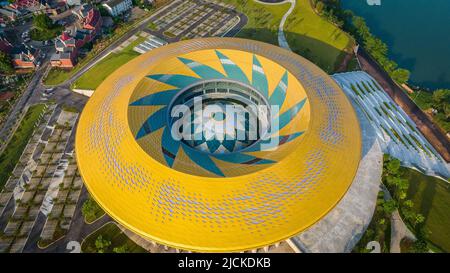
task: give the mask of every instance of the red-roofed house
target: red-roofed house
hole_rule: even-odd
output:
[[[29,69],[33,69],[36,67],[37,59],[39,55],[39,50],[25,45],[21,45],[21,46],[14,47],[11,52],[11,58],[14,68],[18,69],[21,68]]]
[[[56,53],[52,55],[50,62],[52,66],[56,67],[71,68],[75,65],[76,61],[77,53],[77,42],[75,38],[71,36],[68,32],[64,31],[55,41]]]
[[[55,46],[57,53],[52,56],[51,61],[51,66],[70,68],[75,65],[78,51],[79,48],[94,40],[101,30],[102,19],[99,11],[95,9],[90,4],[83,4],[72,12],[78,17],[81,28],[75,31],[75,36],[67,32],[63,32],[55,41]]]

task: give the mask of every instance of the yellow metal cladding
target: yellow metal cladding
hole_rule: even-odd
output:
[[[149,69],[148,74],[179,75],[198,77],[188,66],[179,60],[180,57],[188,59],[212,68],[221,73],[226,74],[214,49],[206,49],[168,57],[161,62],[153,69]],[[283,67],[273,61],[258,55],[257,57],[266,72],[271,72],[267,78],[268,92],[269,97],[273,92],[286,71],[288,82],[285,101],[280,109],[280,114],[285,112],[307,97],[303,88],[296,78]],[[161,105],[152,106],[142,105],[128,108],[129,127],[135,136],[147,118],[165,107]],[[144,77],[134,90],[130,98],[129,103],[150,95],[174,89],[174,87],[156,80]],[[164,128],[160,128],[155,133],[149,134],[137,140],[138,144],[152,157],[165,165],[165,161],[161,146],[161,140]],[[239,50],[221,49],[220,53],[225,55],[243,71],[248,79],[252,82],[253,58],[253,53],[246,52]],[[306,132],[309,122],[310,103],[306,102],[302,109],[289,124],[280,131],[280,135],[288,135],[298,132]],[[239,176],[266,168],[269,164],[246,165],[244,169],[242,164],[235,164],[213,159],[216,165],[221,169],[225,176]],[[218,177],[213,173],[206,171],[181,152],[176,158],[172,168],[189,174]],[[260,151],[248,153],[259,157],[278,161],[287,154],[298,141],[298,140],[286,145],[282,145],[275,151]]]
[[[106,212],[121,224],[145,238],[177,248],[197,251],[218,252],[247,250],[269,245],[296,235],[322,218],[340,201],[353,181],[361,156],[361,133],[354,110],[341,89],[328,75],[304,58],[272,45],[249,40],[230,38],[210,38],[178,42],[152,51],[140,56],[118,69],[101,84],[85,107],[78,125],[76,139],[76,155],[82,177],[90,193]],[[248,79],[252,79],[253,55],[257,57],[267,76],[270,96],[285,71],[288,71],[289,84],[285,102],[280,112],[285,111],[306,97],[307,102],[298,115],[280,131],[281,135],[301,131],[305,132],[299,137],[273,151],[255,151],[250,154],[260,157],[273,159],[276,163],[265,165],[237,165],[213,159],[225,176],[218,176],[196,165],[184,151],[180,148],[172,167],[166,165],[161,150],[162,129],[136,140],[136,133],[146,118],[163,106],[130,107],[130,103],[152,93],[168,90],[174,87],[146,77],[155,74],[175,74],[196,77],[199,76],[176,58],[181,57],[207,65],[226,75],[215,50],[221,52],[242,69]]]

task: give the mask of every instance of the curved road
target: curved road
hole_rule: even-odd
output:
[[[284,31],[284,26],[286,22],[287,19],[294,9],[296,5],[296,0],[286,0],[279,2],[266,2],[258,0],[253,0],[256,2],[265,5],[278,5],[287,3],[291,3],[290,7],[286,13],[283,16],[280,22],[280,24],[278,30],[278,42],[279,46],[290,51],[292,51],[287,41]]]
[[[290,2],[291,4],[290,8],[289,9],[284,15],[280,23],[278,33],[278,42],[280,46],[281,47],[286,49],[290,51],[292,51],[286,39],[286,37],[284,31],[284,26],[287,19],[294,9],[296,5],[296,0],[288,0],[285,2]]]

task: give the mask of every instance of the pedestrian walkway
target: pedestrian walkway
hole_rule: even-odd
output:
[[[333,77],[342,88],[350,99],[354,102],[356,106],[362,109],[364,115],[368,118],[375,129],[384,153],[388,154],[400,160],[404,166],[415,168],[420,170],[428,175],[440,177],[446,179],[450,176],[450,164],[446,163],[445,161],[417,128],[416,125],[402,109],[389,97],[378,82],[368,74],[362,71],[351,72],[335,74]]]
[[[402,238],[408,238],[412,240],[416,239],[413,233],[408,229],[406,225],[403,221],[397,209],[391,214],[391,230],[390,249],[390,253],[401,253],[401,249],[400,245]],[[382,189],[384,193],[385,200],[391,200],[392,198],[389,192],[386,187],[382,184]]]

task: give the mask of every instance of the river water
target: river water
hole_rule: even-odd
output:
[[[372,6],[367,3],[371,0],[341,0],[343,8],[352,10],[356,15],[364,17],[373,34],[382,39],[389,46],[389,57],[398,63],[400,67],[404,67],[411,71],[410,83],[428,88],[433,90],[439,88],[450,88],[450,0],[381,0],[381,6]]]

